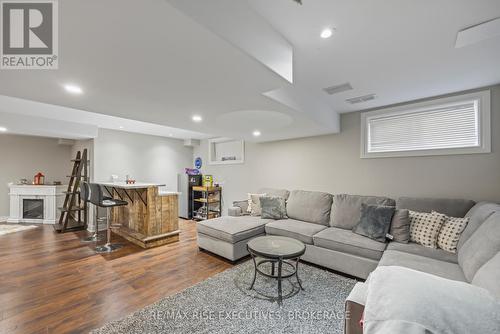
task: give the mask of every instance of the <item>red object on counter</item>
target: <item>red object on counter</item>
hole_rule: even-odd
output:
[[[34,177],[34,179],[33,184],[36,185],[43,185],[44,183],[44,174],[43,174],[40,172],[38,172]]]

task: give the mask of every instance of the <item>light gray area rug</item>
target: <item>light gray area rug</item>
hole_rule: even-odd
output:
[[[277,295],[277,283],[274,279],[257,276],[255,287],[256,291],[248,289],[253,276],[253,261],[247,261],[208,279],[177,294],[165,298],[160,301],[130,315],[124,319],[112,322],[99,329],[92,331],[93,334],[124,333],[263,333],[343,333],[344,321],[344,302],[356,281],[315,267],[303,264],[299,264],[299,273],[305,291],[298,291],[298,286],[294,277],[290,278],[283,282],[283,294],[288,296],[280,307],[272,297]]]
[[[33,225],[26,225],[8,224],[0,224],[0,236],[12,233],[28,230],[37,228],[39,226]]]

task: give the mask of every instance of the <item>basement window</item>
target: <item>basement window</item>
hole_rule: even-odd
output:
[[[362,113],[361,118],[362,124],[361,139],[361,158],[401,157],[408,156],[448,155],[461,154],[486,153],[491,152],[490,97],[490,90],[444,98],[392,108]]]

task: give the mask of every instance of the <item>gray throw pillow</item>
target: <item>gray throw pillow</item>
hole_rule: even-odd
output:
[[[369,205],[362,203],[361,208],[361,217],[359,223],[353,228],[353,232],[362,235],[380,242],[385,242],[387,233],[388,233],[393,215],[395,211],[395,207],[389,206]]]
[[[273,219],[277,220],[282,219],[287,219],[286,208],[286,203],[284,197],[272,196],[260,196],[261,214],[261,219]]]
[[[393,237],[392,241],[403,243],[408,243],[410,240],[410,225],[409,210],[405,209],[397,209],[393,216],[389,233]]]

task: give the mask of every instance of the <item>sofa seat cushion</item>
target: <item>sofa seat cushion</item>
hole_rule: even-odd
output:
[[[330,218],[330,213],[332,205],[332,195],[327,193],[321,192],[299,190],[295,190],[291,192],[287,202],[287,216],[292,219],[328,226]]]
[[[386,250],[383,255],[379,263],[379,266],[400,266],[427,273],[453,280],[467,282],[467,281],[462,270],[458,264],[438,260],[414,254],[392,250]]]
[[[244,216],[237,217],[227,216],[217,218],[203,221],[197,223],[197,229],[198,233],[202,233],[218,239],[233,243],[250,238],[257,235],[265,233],[265,224],[271,221],[270,219],[261,219],[260,217]]]
[[[386,243],[379,242],[374,240],[357,234],[349,230],[338,228],[330,227],[318,233],[313,236],[314,245],[316,246],[325,248],[358,256],[364,257],[376,260],[380,259],[384,250],[386,247]]]
[[[442,261],[453,263],[458,263],[458,258],[457,254],[445,251],[441,249],[435,249],[423,246],[413,242],[405,244],[400,243],[396,242],[392,242],[387,245],[387,250],[393,250],[422,256]]]
[[[265,229],[267,234],[284,236],[293,238],[301,241],[307,244],[313,244],[313,236],[319,232],[325,229],[327,227],[322,225],[291,219],[282,220],[272,221],[266,224]]]

